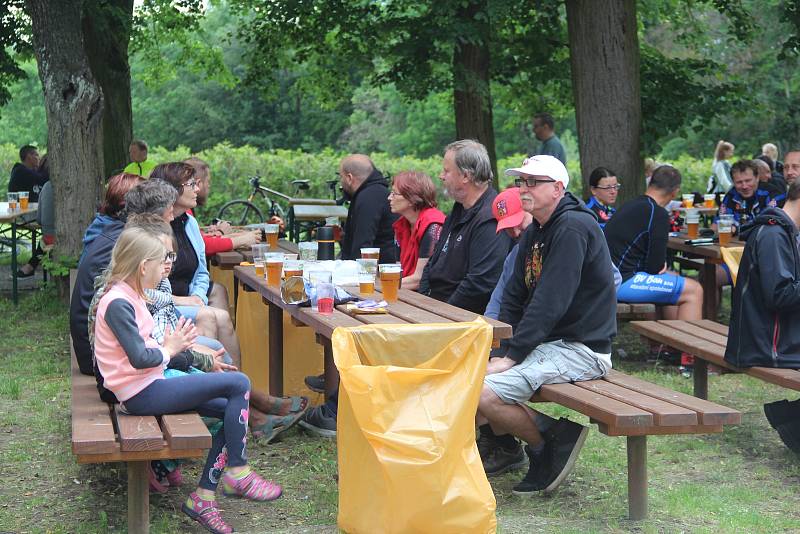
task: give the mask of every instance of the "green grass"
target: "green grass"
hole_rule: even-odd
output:
[[[727,375],[710,377],[711,400],[743,411],[743,424],[726,428],[722,434],[648,437],[648,456],[650,517],[636,524],[627,520],[626,439],[607,437],[592,429],[574,471],[562,488],[550,497],[519,498],[510,494],[521,473],[511,473],[491,480],[496,497],[499,528],[501,533],[556,532],[709,532],[800,532],[800,460],[784,447],[763,416],[762,403],[795,395],[747,376]],[[24,298],[17,310],[6,300],[0,299],[0,336],[4,348],[0,361],[0,474],[6,482],[0,489],[0,532],[104,533],[126,531],[126,477],[124,464],[77,465],[70,451],[67,311],[48,290]],[[261,504],[219,498],[225,516],[239,532],[335,532],[338,496],[335,478],[337,463],[335,442],[313,438],[293,429],[283,441],[270,445],[249,442],[250,459],[255,468],[284,485],[286,495],[275,503]],[[673,367],[645,362],[646,348],[625,324],[615,345],[615,365],[624,371],[675,390],[691,393],[691,381],[681,377]],[[172,489],[168,494],[151,496],[151,531],[155,533],[202,532],[180,514],[180,505],[186,492]],[[538,405],[547,413],[589,424],[587,418],[555,405]],[[184,471],[188,486],[199,472],[200,462],[188,463]],[[616,350],[624,347],[627,357],[617,362]]]

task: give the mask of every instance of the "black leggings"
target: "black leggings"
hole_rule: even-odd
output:
[[[201,488],[215,491],[225,466],[235,467],[247,465],[246,450],[246,437],[249,412],[249,397],[250,383],[248,377],[240,372],[199,373],[168,379],[158,379],[133,397],[123,403],[126,411],[134,415],[161,415],[195,410],[202,416],[218,418],[223,420],[223,428],[213,437],[211,448],[199,484]]]

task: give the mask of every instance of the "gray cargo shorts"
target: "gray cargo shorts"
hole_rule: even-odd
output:
[[[485,376],[484,382],[505,404],[514,404],[528,401],[537,389],[545,384],[564,383],[589,380],[604,376],[610,369],[607,363],[597,357],[589,348],[582,344],[558,340],[540,344],[528,355],[524,361],[503,372]]]

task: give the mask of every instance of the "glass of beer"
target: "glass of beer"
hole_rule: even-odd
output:
[[[283,253],[267,253],[265,259],[267,283],[270,286],[280,286],[281,272],[283,267],[284,257]]]
[[[690,193],[691,194],[683,194],[682,196],[683,206],[686,208],[693,208],[694,202],[694,195]]]
[[[19,202],[19,207],[23,210],[27,210],[29,205],[29,192],[25,191],[21,191],[17,193]]]
[[[265,277],[265,261],[263,257],[255,258],[254,256],[254,262],[255,272],[257,276],[262,278]]]
[[[734,221],[734,216],[729,214],[720,215],[717,225],[719,244],[721,246],[727,246],[731,238]]]
[[[700,214],[696,209],[686,209],[687,236],[688,234],[689,239],[694,239],[698,237],[699,230]]]
[[[284,259],[283,266],[283,278],[288,278],[292,276],[303,276],[303,263],[296,259]]]
[[[361,254],[361,258],[368,259],[373,259],[378,260],[380,253],[380,248],[361,248],[360,250]]]
[[[398,298],[398,292],[402,275],[402,269],[400,264],[380,264],[379,267],[381,286],[381,290],[383,294],[384,298],[387,302],[397,302]]]
[[[359,278],[359,292],[363,295],[369,296],[374,294],[375,286],[375,274],[366,272],[360,272],[358,276]]]
[[[265,224],[265,231],[267,240],[270,250],[277,250],[278,246],[279,226],[278,224]]]
[[[9,192],[7,197],[8,201],[8,210],[11,211],[15,211],[17,210],[18,200],[18,193],[15,193]]]
[[[335,216],[330,217],[325,217],[325,225],[333,228],[334,232],[334,241],[341,241],[342,230],[339,222],[339,218]]]
[[[704,197],[704,207],[712,209],[715,208],[716,200],[716,195],[712,194],[705,194]]]
[[[299,250],[299,259],[303,261],[308,261],[312,262],[317,260],[317,256],[318,244],[315,240],[311,242],[301,242],[298,244]]]

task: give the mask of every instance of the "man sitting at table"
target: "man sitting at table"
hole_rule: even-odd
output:
[[[746,368],[755,366],[800,369],[800,331],[795,327],[800,319],[800,253],[797,246],[800,221],[800,181],[795,181],[789,186],[786,203],[782,209],[771,207],[764,209],[751,225],[744,228],[741,236],[746,242],[738,273],[737,283],[733,291],[731,320],[725,356],[726,361],[738,367]],[[772,427],[776,429],[786,446],[800,454],[800,400],[791,401],[783,400],[764,405],[764,411]]]
[[[768,207],[781,207],[785,201],[786,195],[772,187],[766,185],[758,179],[759,170],[756,164],[751,160],[739,160],[730,168],[734,187],[726,193],[720,205],[719,214],[733,214],[736,225],[739,226],[753,220],[761,211]]]
[[[361,257],[360,252],[361,248],[380,248],[379,263],[393,263],[399,260],[399,254],[394,238],[393,224],[397,217],[391,213],[388,197],[389,193],[388,181],[374,165],[368,156],[361,154],[352,154],[342,160],[339,168],[340,184],[345,196],[350,203],[341,241],[341,260],[354,260]]]
[[[697,281],[667,271],[666,258],[669,228],[669,214],[664,208],[680,190],[681,176],[678,170],[669,165],[662,165],[654,171],[645,194],[624,204],[606,225],[604,230],[612,260],[621,273],[623,281],[617,293],[617,301],[629,303],[652,303],[662,306],[663,318],[672,319],[697,320],[702,319],[703,289]]]
[[[487,422],[511,456],[519,446],[511,435],[500,435],[507,432],[524,440],[529,461],[529,472],[513,489],[514,494],[527,495],[537,491],[552,492],[565,478],[571,469],[588,432],[587,428],[563,418],[556,421],[531,409],[525,404],[542,385],[594,379],[605,375],[611,368],[611,344],[616,332],[616,303],[609,252],[602,232],[593,213],[578,199],[566,191],[570,176],[563,164],[552,156],[532,156],[521,167],[507,170],[507,174],[520,177],[516,181],[522,192],[533,196],[533,222],[521,238],[517,260],[503,295],[499,320],[513,326],[513,337],[503,340],[488,364],[478,408],[477,423]]]
[[[511,247],[511,239],[504,233],[496,236],[496,221],[492,213],[492,203],[497,194],[491,186],[492,176],[491,164],[485,147],[475,140],[460,140],[445,147],[441,177],[445,193],[456,201],[442,228],[441,236],[431,257],[425,267],[418,291],[436,299],[479,314],[483,313],[502,270],[503,262]]]
[[[206,232],[200,231],[205,245],[206,256],[212,256],[217,253],[229,251],[240,248],[246,248],[260,241],[260,232],[256,230],[233,232],[229,222],[222,221],[208,228]],[[211,179],[209,165],[203,160],[196,157],[191,157],[183,161],[195,169],[195,178],[198,184],[197,199],[197,206],[205,206],[210,192]]]

